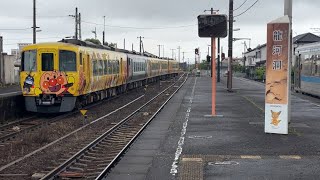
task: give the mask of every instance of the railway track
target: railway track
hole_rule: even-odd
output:
[[[141,101],[145,102],[151,98],[150,94],[145,94],[133,100],[126,104],[121,107],[111,111],[105,115],[101,114],[99,119],[91,119],[86,125],[74,130],[70,133],[64,135],[59,138],[54,140],[47,144],[25,154],[16,159],[4,164],[0,168],[0,178],[5,177],[9,179],[11,178],[16,179],[13,177],[29,177],[30,172],[38,172],[34,174],[42,174],[44,175],[48,173],[53,169],[69,158],[81,149],[87,145],[100,135],[107,129],[112,128],[115,124],[114,119],[117,121],[132,112],[132,110],[139,106]],[[77,148],[73,144],[66,149],[62,149],[61,155],[57,156],[53,150],[58,147],[64,146],[65,143],[69,144],[70,140],[73,142],[77,141]],[[88,134],[88,132],[103,124],[106,124],[101,132],[94,131],[95,133]],[[74,139],[74,137],[78,137],[79,134],[83,134],[79,137],[86,137],[80,141],[76,140],[79,138]],[[173,79],[169,81],[162,81],[162,83],[172,83]],[[42,159],[40,165],[38,162],[39,158]],[[163,89],[160,82],[159,89]],[[117,118],[120,114],[121,118]],[[55,154],[50,156],[51,153]],[[175,77],[173,81],[176,81]],[[50,158],[46,157],[49,155]],[[35,161],[38,163],[33,163]],[[108,121],[113,120],[110,122]]]
[[[39,117],[35,116],[11,123],[1,126],[0,127],[0,144],[15,138],[17,135],[30,132],[40,128],[51,124],[73,115],[74,115],[79,112],[75,109],[74,111],[60,115],[50,115],[46,117]],[[106,100],[100,101],[87,106],[84,108],[88,109],[92,108],[101,104],[101,103],[113,100],[119,97],[119,95],[117,95]]]
[[[98,137],[71,157],[47,174],[41,179],[56,179],[75,178],[98,179],[103,179],[109,171],[112,168],[119,158],[153,119],[173,96],[184,84],[187,79],[187,75],[184,79],[180,79],[180,83],[179,85],[175,83],[163,91],[123,119],[117,123],[107,131]]]
[[[0,144],[5,142],[14,138],[18,135],[20,134],[29,132],[41,127],[57,121],[63,119],[63,118],[71,115],[72,113],[62,115],[53,117],[45,118],[33,117],[15,122],[13,123],[7,124],[0,127]]]

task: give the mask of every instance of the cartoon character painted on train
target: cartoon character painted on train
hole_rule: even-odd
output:
[[[31,86],[32,88],[34,85],[34,77],[29,74],[28,75],[25,79],[23,86],[23,92],[26,93],[30,93]]]
[[[43,94],[52,94],[61,95],[66,92],[67,92],[69,88],[73,86],[74,82],[71,82],[72,77],[69,77],[69,83],[68,80],[67,75],[63,72],[57,71],[53,71],[51,72],[47,72],[42,75],[40,79],[40,87]]]

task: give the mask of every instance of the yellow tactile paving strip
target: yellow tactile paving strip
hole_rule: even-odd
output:
[[[211,162],[219,162],[233,160],[237,159],[258,160],[268,159],[272,158],[272,159],[293,160],[298,160],[302,159],[302,157],[298,155],[288,155],[270,156],[248,155],[183,155],[180,160],[179,171],[179,180],[203,180],[204,171],[204,167],[206,163]]]
[[[181,170],[179,174],[179,179],[182,180],[203,180],[203,173],[204,175],[203,168],[204,164],[202,160],[202,158],[182,158],[181,164],[182,162],[181,169]]]

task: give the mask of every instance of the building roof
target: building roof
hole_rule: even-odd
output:
[[[296,44],[302,44],[309,43],[318,42],[320,41],[320,37],[312,33],[306,33],[298,35],[294,37],[293,38],[293,43]]]

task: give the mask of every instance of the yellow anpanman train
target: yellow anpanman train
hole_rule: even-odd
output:
[[[46,113],[66,112],[85,105],[114,95],[136,87],[141,86],[167,76],[175,76],[178,72],[178,62],[170,59],[160,59],[154,56],[148,55],[141,56],[125,50],[115,49],[105,46],[99,45],[95,45],[91,43],[77,40],[62,40],[61,42],[49,43],[41,43],[28,46],[23,49],[21,65],[22,70],[20,74],[22,91],[25,98],[26,111]]]

